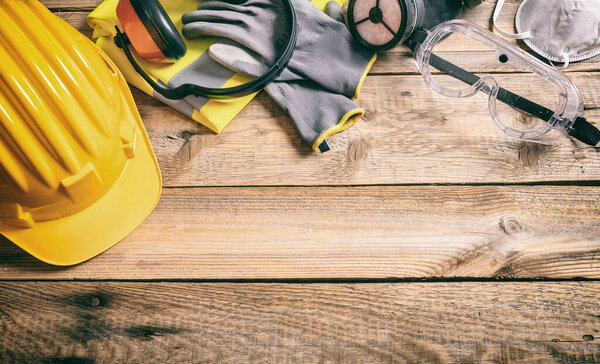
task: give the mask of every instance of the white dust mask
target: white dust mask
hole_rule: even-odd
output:
[[[565,69],[570,62],[582,61],[600,54],[600,0],[523,0],[516,14],[516,22],[517,34],[507,33],[497,26],[496,22],[505,0],[498,0],[493,17],[494,28],[503,36],[514,39],[522,39],[534,51],[546,59],[556,62],[564,62]]]

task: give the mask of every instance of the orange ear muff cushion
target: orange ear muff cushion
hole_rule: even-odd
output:
[[[186,52],[186,47],[179,33],[161,5],[157,0],[120,0],[117,6],[117,16],[123,28],[124,33],[126,34],[137,54],[144,59],[152,61],[174,61],[182,57]]]

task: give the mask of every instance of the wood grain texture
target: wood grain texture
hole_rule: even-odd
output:
[[[475,283],[369,284],[206,284],[184,283],[19,283],[0,283],[0,362],[51,362],[61,360],[80,363],[119,362],[161,363],[166,362],[221,362],[225,363],[258,362],[418,363],[473,362],[498,363],[576,363],[600,361],[600,317],[598,309],[600,283]]]
[[[202,188],[166,189],[158,207],[145,223],[119,244],[85,264],[67,268],[51,267],[37,261],[7,241],[0,241],[0,279],[274,279],[426,277],[539,277],[558,278],[577,277],[600,278],[600,187],[538,186],[463,186],[370,187],[255,188]]]
[[[75,1],[71,0],[40,0],[45,6],[52,10],[56,12],[69,11],[84,11],[88,12],[92,10],[100,4],[101,4],[103,0],[79,0]]]

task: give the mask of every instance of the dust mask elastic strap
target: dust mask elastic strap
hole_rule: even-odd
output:
[[[507,38],[514,39],[521,39],[530,38],[531,36],[530,32],[516,33],[510,33],[503,30],[497,25],[497,20],[500,13],[504,4],[505,0],[498,0],[493,14],[493,25],[495,30],[503,36]]]
[[[559,67],[555,65],[553,61],[548,59],[548,61],[552,67],[559,69],[565,69],[569,66],[570,62],[570,58],[568,54],[567,53],[563,53],[562,58],[563,56],[563,66]]]
[[[493,24],[496,31],[505,37],[511,39],[526,39],[531,38],[532,35],[529,31],[517,33],[510,33],[503,30],[497,25],[497,20],[504,4],[505,0],[498,0],[494,11],[493,18]],[[570,59],[569,54],[563,52],[562,57],[563,67],[557,67],[550,59],[549,61],[552,66],[556,68],[566,69],[570,63]]]

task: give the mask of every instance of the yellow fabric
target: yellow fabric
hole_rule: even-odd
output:
[[[344,7],[345,5],[349,0],[313,0],[310,2],[321,10],[324,11],[326,4],[331,1],[336,1],[340,7]]]
[[[54,265],[72,265],[91,258],[114,245],[132,231],[147,217],[157,204],[162,187],[159,167],[129,88],[123,76],[113,62],[92,42],[67,23],[53,14],[36,0],[2,0],[0,4],[0,32],[3,36],[0,46],[0,131],[0,233],[40,260]]]
[[[194,112],[193,119],[208,127],[212,130],[218,133],[222,130],[221,124],[213,124],[214,115],[219,115],[224,120],[232,120],[240,111],[238,107],[241,101],[244,105],[254,98],[257,93],[255,93],[238,99],[224,100],[208,100],[204,107],[199,110],[195,109]],[[232,87],[251,81],[253,77],[238,73],[231,77],[222,87]]]
[[[116,7],[119,0],[106,0],[87,16],[87,23],[94,30],[93,37],[99,47],[104,50],[120,69],[129,83],[153,97],[154,91],[132,67],[122,50],[117,47],[112,40],[115,34],[115,25],[121,26],[116,15]],[[171,78],[187,67],[203,54],[214,41],[214,39],[206,38],[190,40],[182,37],[187,47],[187,54],[176,62],[171,64],[148,62],[134,55],[135,59],[150,76],[167,84]],[[199,110],[195,110],[192,117],[196,121],[206,126],[215,132],[220,133],[229,123],[248,103],[255,95],[250,95],[245,97],[227,101],[217,100],[210,100]],[[161,2],[177,29],[181,32],[182,25],[181,18],[184,13],[196,10],[200,2],[199,0],[170,0]],[[227,87],[236,86],[246,82],[246,78],[240,75],[235,75],[222,86]]]
[[[354,98],[359,98],[360,92],[360,91],[365,80],[373,65],[377,58],[377,54],[375,53],[372,58],[367,65],[359,81],[355,91]]]

